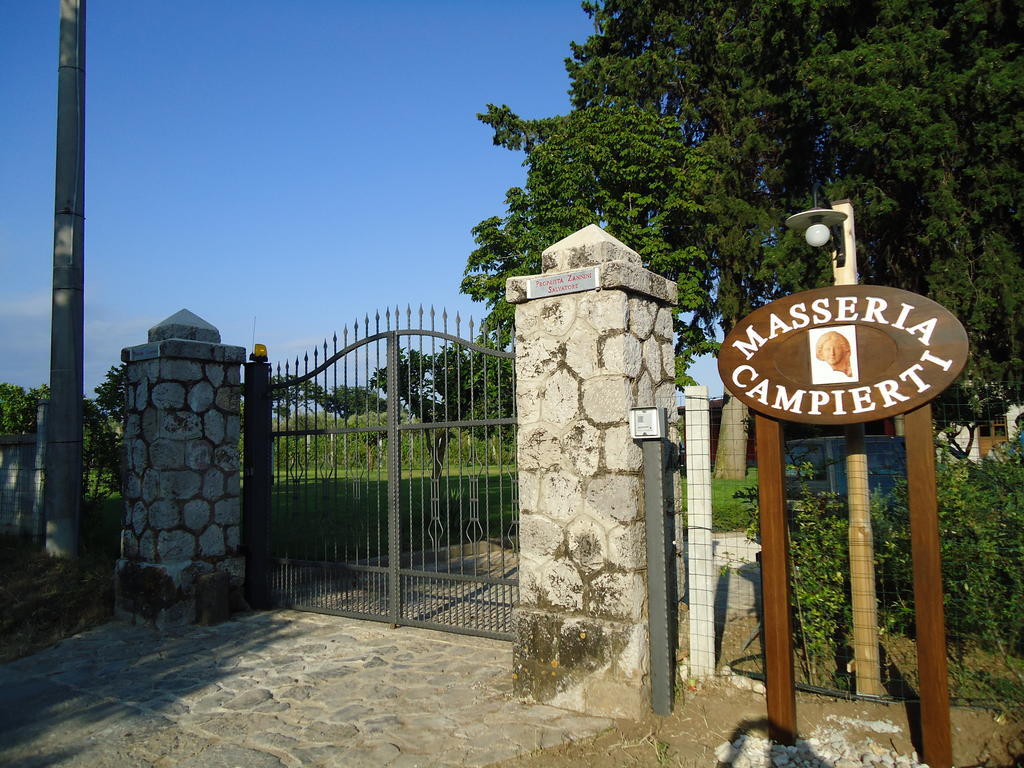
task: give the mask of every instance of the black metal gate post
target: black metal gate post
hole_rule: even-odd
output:
[[[648,602],[650,657],[652,688],[652,708],[657,715],[670,715],[673,704],[677,626],[677,606],[675,560],[673,551],[674,513],[672,479],[673,449],[666,438],[642,440],[644,472],[644,488],[648,569]]]
[[[272,480],[272,459],[271,446],[272,404],[269,390],[271,367],[265,359],[253,357],[252,361],[245,364],[244,399],[244,427],[243,526],[246,563],[245,597],[251,607],[263,609],[272,607],[269,592],[270,491]]]
[[[401,461],[401,437],[398,430],[399,420],[399,346],[397,333],[393,332],[388,335],[386,354],[387,366],[386,378],[387,386],[387,402],[386,407],[387,429],[388,522],[389,530],[388,553],[389,562],[388,613],[393,626],[398,626],[401,608],[400,596],[401,578],[399,571],[401,566],[400,503]]]

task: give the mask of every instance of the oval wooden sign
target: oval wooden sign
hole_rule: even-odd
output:
[[[967,362],[968,338],[959,320],[937,302],[910,292],[881,286],[857,285],[825,288],[793,294],[756,310],[742,320],[724,340],[718,359],[719,372],[728,390],[755,411],[783,420],[813,423],[843,424],[877,420],[905,412],[932,400],[955,380]]]

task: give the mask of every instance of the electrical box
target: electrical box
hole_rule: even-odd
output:
[[[666,425],[666,414],[665,409],[656,407],[631,408],[629,416],[630,434],[633,439],[643,440],[664,438],[667,432]]]

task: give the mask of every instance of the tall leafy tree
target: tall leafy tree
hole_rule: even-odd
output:
[[[970,374],[978,378],[1024,377],[1021,242],[1021,165],[1017,148],[1022,131],[1024,71],[1020,55],[1020,3],[979,0],[863,0],[854,3],[693,0],[606,0],[582,4],[595,23],[595,35],[573,46],[567,63],[574,111],[560,117],[524,121],[509,108],[491,106],[480,118],[494,129],[495,144],[526,153],[527,183],[508,192],[506,215],[486,220],[473,230],[479,247],[469,257],[463,291],[498,304],[505,276],[537,271],[539,250],[586,223],[596,221],[637,249],[653,269],[680,280],[680,382],[685,381],[686,351],[706,351],[747,312],[782,292],[828,283],[828,260],[781,227],[786,215],[809,206],[811,185],[820,181],[829,197],[851,197],[857,211],[862,279],[927,293],[963,318],[973,342]],[[621,177],[608,173],[603,162],[635,144],[636,125],[657,126]],[[631,184],[644,188],[645,217],[626,219],[608,201],[625,200]],[[681,171],[666,184],[646,185],[658,169],[643,159],[656,147]]]

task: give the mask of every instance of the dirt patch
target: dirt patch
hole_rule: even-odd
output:
[[[93,556],[70,560],[55,558],[17,539],[0,538],[0,663],[7,662],[50,646],[67,637],[108,620],[112,614],[113,600],[113,562],[103,557]]]
[[[654,716],[638,722],[622,721],[594,738],[529,755],[501,764],[506,768],[603,768],[717,765],[716,748],[726,742],[733,742],[745,734],[767,737],[765,696],[740,689],[730,682],[718,679],[684,692],[672,715],[662,718]],[[852,744],[863,744],[866,751],[881,749],[907,755],[914,751],[907,705],[838,700],[798,693],[798,731],[800,738],[816,737],[827,741],[839,737]],[[955,766],[1024,766],[1023,721],[1019,715],[956,708],[951,714]]]

